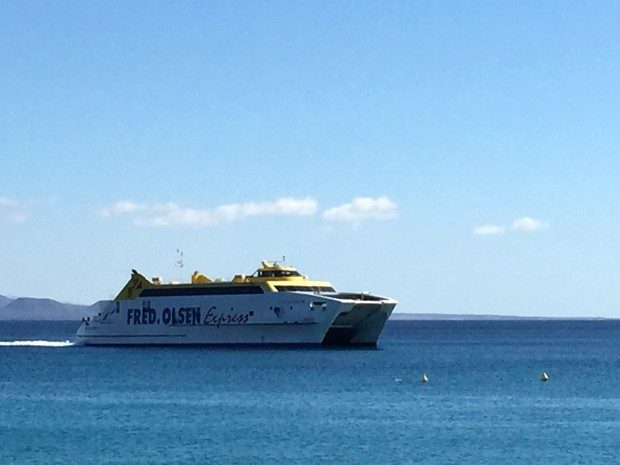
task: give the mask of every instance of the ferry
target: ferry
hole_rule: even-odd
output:
[[[329,282],[312,280],[300,274],[294,267],[275,262],[264,262],[252,275],[238,274],[230,282],[212,278],[195,271],[189,283],[163,283],[160,277],[149,279],[132,269],[131,277],[114,300],[104,302],[98,315],[84,319],[76,334],[78,343],[86,345],[218,345],[234,344],[317,345],[359,346],[375,347],[384,326],[397,303],[394,299],[368,293],[337,292]]]

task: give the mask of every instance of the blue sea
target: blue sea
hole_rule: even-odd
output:
[[[620,321],[548,321],[389,321],[377,349],[275,348],[97,348],[73,346],[63,342],[72,339],[76,323],[48,323],[0,322],[0,388],[0,464],[410,464],[620,464]],[[549,381],[541,382],[541,372],[549,373]],[[419,381],[424,372],[430,381]]]

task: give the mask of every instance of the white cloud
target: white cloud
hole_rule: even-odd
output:
[[[529,217],[523,217],[514,220],[511,226],[513,230],[528,232],[536,231],[548,228],[550,226],[546,222]]]
[[[204,209],[182,206],[174,202],[151,204],[143,204],[128,200],[119,201],[110,207],[104,208],[101,212],[103,217],[126,215],[133,215],[134,224],[144,226],[166,227],[173,226],[208,226],[237,221],[248,217],[263,216],[310,216],[315,214],[317,210],[317,202],[310,197],[300,199],[288,198],[281,198],[271,202],[248,202],[222,205],[212,209]]]
[[[28,206],[33,202],[24,202],[9,198],[4,196],[0,196],[0,220],[5,220],[14,223],[20,223],[25,222],[28,218]]]
[[[489,224],[473,229],[473,235],[498,235],[503,234],[509,230],[523,232],[533,232],[549,228],[549,223],[530,217],[522,217],[514,220],[509,227],[500,225],[493,225]]]
[[[323,218],[330,221],[342,221],[358,223],[363,220],[367,219],[382,220],[392,219],[397,217],[397,204],[386,196],[381,196],[375,199],[368,197],[360,197],[356,198],[350,203],[330,208],[324,211]]]
[[[25,222],[28,218],[28,214],[22,211],[17,211],[12,213],[8,216],[8,220],[13,223],[21,223]]]
[[[128,213],[134,212],[139,210],[143,210],[147,208],[145,205],[141,205],[130,200],[122,200],[117,202],[113,205],[109,207],[102,209],[100,212],[103,217],[108,217]]]
[[[505,233],[505,228],[501,226],[491,225],[485,225],[474,229],[473,232],[474,235],[499,235]]]
[[[0,197],[0,207],[14,207],[18,205],[18,202],[14,200],[7,197],[1,196]]]

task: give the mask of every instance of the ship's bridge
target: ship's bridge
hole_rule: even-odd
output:
[[[271,279],[276,278],[281,279],[296,278],[307,279],[299,273],[294,267],[287,266],[277,263],[271,263],[263,261],[261,268],[257,269],[252,276],[254,278],[269,278]]]
[[[319,292],[335,292],[333,288],[329,282],[309,280],[307,276],[301,275],[296,268],[275,262],[272,263],[263,261],[260,267],[250,276],[238,275],[233,278],[233,282],[260,283],[269,291],[273,292],[292,291]]]

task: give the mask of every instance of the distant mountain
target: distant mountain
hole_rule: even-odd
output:
[[[0,309],[11,303],[15,299],[12,299],[2,295],[0,295]]]
[[[0,320],[28,320],[32,321],[43,320],[79,320],[83,317],[88,316],[92,316],[94,312],[92,307],[80,305],[62,303],[51,299],[39,298],[18,298],[11,301],[6,305],[0,308]]]

